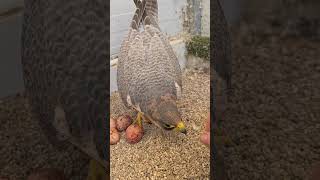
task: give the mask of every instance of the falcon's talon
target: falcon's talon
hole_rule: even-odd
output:
[[[138,124],[141,128],[142,126],[142,119],[143,113],[142,112],[138,112],[136,120],[132,123],[134,124]]]

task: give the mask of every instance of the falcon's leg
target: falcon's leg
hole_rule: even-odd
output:
[[[107,179],[107,174],[106,170],[102,167],[100,163],[93,159],[91,159],[90,162],[88,175],[87,180],[103,180]]]
[[[136,121],[134,122],[139,122],[137,120],[140,119],[140,124],[143,124],[141,122],[141,118],[146,122],[149,124],[152,124],[152,121],[150,120],[145,116],[144,115],[143,111],[142,113],[139,106],[138,107],[132,106],[131,106],[134,110],[138,112],[137,117]]]
[[[132,105],[130,98],[129,96],[128,98],[130,103],[127,103],[131,105],[129,106],[134,109],[136,112],[137,110],[137,115],[136,120],[131,124],[138,124],[141,128],[142,126],[142,119],[145,120],[146,118],[145,119],[144,114],[141,110],[138,104],[137,106]]]
[[[137,117],[135,121],[134,120],[133,124],[138,124],[141,128],[142,126],[142,121],[143,113],[140,111],[138,111]]]

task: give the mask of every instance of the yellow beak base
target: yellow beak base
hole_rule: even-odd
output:
[[[180,122],[176,125],[175,130],[184,134],[188,134],[187,133],[185,126],[183,122]]]

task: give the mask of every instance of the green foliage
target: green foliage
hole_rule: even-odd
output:
[[[209,60],[210,56],[210,39],[209,37],[197,36],[193,36],[188,42],[187,40],[186,46],[188,53],[198,57],[202,58],[206,60]]]

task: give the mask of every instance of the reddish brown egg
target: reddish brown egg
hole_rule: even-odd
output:
[[[210,132],[206,132],[202,133],[200,137],[200,141],[204,144],[208,146],[210,146]]]
[[[136,124],[133,124],[129,126],[126,130],[126,141],[131,144],[133,144],[137,143],[142,139],[144,132],[143,133],[143,128]]]
[[[112,118],[110,118],[110,129],[116,128],[116,120]]]
[[[125,115],[121,116],[117,119],[116,124],[116,126],[118,130],[119,131],[121,132],[127,129],[132,123],[132,118],[128,115]]]
[[[112,128],[111,130],[110,128],[110,145],[112,145],[117,144],[120,140],[120,135],[116,128]]]

